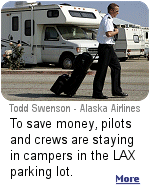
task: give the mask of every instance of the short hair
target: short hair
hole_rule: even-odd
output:
[[[114,3],[111,3],[108,7],[108,14],[110,10],[113,9],[114,10],[116,6],[118,7],[120,6]]]

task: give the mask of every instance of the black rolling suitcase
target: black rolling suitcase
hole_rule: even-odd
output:
[[[60,76],[59,76],[55,83],[54,84],[51,88],[50,90],[56,94],[56,95],[60,95],[63,91],[64,93],[64,88],[68,79],[69,79],[69,75],[65,74],[64,74]]]
[[[72,97],[76,92],[80,86],[86,75],[88,70],[92,64],[93,60],[92,56],[89,53],[85,52],[85,53],[78,55],[75,60],[74,65],[74,70],[69,78],[69,75],[65,76],[63,75],[59,77],[58,78],[50,90],[56,94],[56,95],[60,95],[63,91],[68,97]]]
[[[74,66],[74,70],[71,75],[71,76],[66,83],[65,87],[64,92],[67,96],[72,97],[76,92],[80,86],[86,75],[88,70],[92,64],[93,60],[92,56],[88,53],[85,52],[85,53],[78,55],[76,59],[75,58]]]

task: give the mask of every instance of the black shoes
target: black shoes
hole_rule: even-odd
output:
[[[108,97],[103,95],[104,94],[93,94],[92,98],[99,99],[108,99]],[[117,96],[124,97],[128,96],[128,94],[123,92],[120,92],[116,93],[112,93],[113,96]]]
[[[113,96],[119,96],[124,97],[128,96],[128,94],[123,92],[120,92],[116,93],[112,93]]]
[[[103,95],[104,94],[100,94],[96,95],[93,95],[92,98],[99,99],[108,99],[108,97]]]

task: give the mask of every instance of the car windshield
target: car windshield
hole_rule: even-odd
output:
[[[75,26],[59,26],[57,27],[63,38],[67,40],[83,39],[90,39],[86,33],[79,27]]]

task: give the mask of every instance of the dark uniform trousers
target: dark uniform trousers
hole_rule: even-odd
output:
[[[94,95],[98,95],[102,94],[102,92],[104,85],[106,75],[108,66],[111,68],[111,80],[112,94],[122,92],[120,81],[121,66],[118,59],[116,54],[114,51],[113,45],[107,44],[99,44],[98,51],[99,58],[98,63],[97,71],[94,79],[93,86],[93,93]]]

